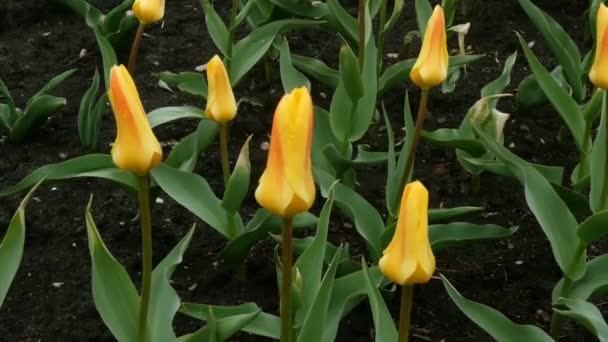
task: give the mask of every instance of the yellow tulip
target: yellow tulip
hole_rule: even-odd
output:
[[[274,115],[269,152],[266,169],[262,175],[255,193],[256,199],[260,205],[274,214],[285,218],[289,218],[298,213],[307,211],[313,204],[315,197],[315,187],[311,167],[311,151],[313,120],[313,108],[312,99],[306,87],[300,87],[283,96],[278,105]]]
[[[428,191],[421,182],[416,181],[406,186],[402,196],[399,216],[393,239],[383,253],[383,257],[379,260],[379,266],[384,275],[394,283],[402,285],[412,285],[418,283],[425,283],[429,281],[435,269],[435,259],[429,242],[428,223]]]
[[[608,90],[608,8],[602,2],[597,14],[596,39],[595,56],[594,63],[591,68],[589,73],[589,77],[592,83],[596,86],[603,89]]]
[[[144,175],[161,162],[162,156],[162,149],[151,128],[133,80],[125,67],[121,65],[112,67],[108,92],[109,99],[113,110],[117,127],[117,136],[111,152],[114,163],[119,168],[133,172],[139,175]]]
[[[237,111],[237,107],[235,99],[227,72],[221,59],[216,55],[207,64],[208,93],[206,110],[205,113],[206,117],[219,123],[225,123],[232,120],[235,116]]]
[[[420,53],[417,60],[410,73],[411,80],[422,89],[427,90],[440,84],[444,81],[447,76],[449,61],[445,24],[444,12],[441,6],[437,5],[428,21]]]
[[[165,0],[135,0],[132,7],[133,12],[140,22],[140,23],[145,25],[157,22],[163,18],[165,10]]]

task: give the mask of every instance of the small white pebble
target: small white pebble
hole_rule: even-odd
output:
[[[325,99],[327,98],[327,94],[323,92],[320,92],[319,94],[321,98]]]
[[[386,54],[387,58],[393,59],[397,59],[399,56],[399,54],[397,53],[388,53]]]
[[[125,224],[125,222],[121,221],[119,223],[120,226],[124,226]]]
[[[323,2],[321,1],[315,1],[311,2],[311,4],[313,7],[317,7],[321,6]]]
[[[54,282],[53,281],[52,286],[56,288],[60,288],[63,284],[64,286],[64,282]]]
[[[213,261],[215,262],[212,262],[212,266],[215,270],[218,266],[220,264],[216,261]]]
[[[68,157],[68,154],[64,152],[60,153],[59,152],[59,157],[62,159],[64,159]]]
[[[163,204],[164,202],[164,200],[162,198],[158,197],[155,199],[155,202],[158,204]]]
[[[72,243],[72,247],[77,247],[77,244],[76,243]]]
[[[514,263],[517,265],[522,265],[524,262],[521,260],[519,260]]]
[[[189,292],[190,291],[194,291],[197,287],[197,284],[196,283],[188,287]]]
[[[542,138],[540,138],[540,142],[543,144],[545,144],[545,140]]]
[[[54,186],[55,187],[53,187],[49,190],[53,191],[56,191],[58,188]]]
[[[47,37],[51,35],[53,33],[51,32],[45,32],[41,35],[44,37]]]
[[[202,72],[206,70],[207,68],[207,64],[204,64],[202,65],[197,66],[193,69],[195,69],[195,71]]]
[[[159,64],[159,61],[156,61],[156,60],[152,62],[153,65],[158,66],[159,66],[160,62]]]
[[[269,148],[269,144],[268,142],[264,142],[260,144],[260,149],[263,151],[267,151]]]
[[[81,58],[85,56],[88,52],[87,50],[83,48],[83,49],[80,50],[79,54],[79,58]]]
[[[348,222],[346,222],[342,225],[346,228],[353,228],[353,225],[350,223]]]
[[[32,199],[37,202],[42,202],[42,200],[41,199],[37,197],[33,197]]]
[[[507,146],[510,148],[515,148],[515,144],[512,142]]]

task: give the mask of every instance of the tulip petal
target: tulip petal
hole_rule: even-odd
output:
[[[205,112],[207,118],[211,119],[219,123],[224,123],[230,121],[235,117],[237,110],[237,106],[233,92],[227,72],[219,56],[215,55],[209,62],[207,66],[208,92],[207,104]]]
[[[448,66],[447,38],[445,30],[445,20],[443,10],[438,4],[434,10],[432,15],[429,19],[419,56],[410,73],[410,79],[422,89],[429,89],[442,83],[447,76]]]
[[[137,0],[132,4],[132,9],[134,14],[143,25],[154,23],[160,21],[164,17],[165,7],[165,0]]]

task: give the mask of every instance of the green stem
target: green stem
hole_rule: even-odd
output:
[[[405,168],[401,180],[399,184],[399,189],[403,189],[412,171],[414,161],[417,147],[427,111],[427,107],[428,101],[429,90],[421,89],[421,95],[420,102],[418,111],[413,139],[408,155]],[[397,204],[397,209],[399,206]]]
[[[399,327],[399,342],[407,342],[409,338],[410,325],[413,291],[413,285],[403,285],[401,293],[402,293],[401,300],[400,316]]]
[[[282,246],[281,250],[282,254],[281,264],[282,278],[281,282],[280,301],[281,338],[280,339],[281,342],[291,342],[292,330],[291,294],[293,254],[292,241],[293,228],[292,223],[292,217],[283,218],[282,241]]]
[[[151,286],[152,262],[152,243],[151,220],[149,194],[149,184],[148,175],[138,176],[139,184],[139,190],[138,194],[142,241],[142,276],[141,295],[139,317],[138,341],[143,342],[147,341],[147,337],[146,333],[147,327],[147,320],[149,303]]]
[[[234,41],[235,24],[238,8],[238,0],[232,0],[231,15],[230,14],[229,32],[228,41],[227,50],[228,48],[226,59],[226,68],[229,70],[230,65],[229,65],[232,58],[232,53]]]
[[[608,112],[608,108],[605,107],[608,106],[608,102],[606,99],[606,95],[605,93],[602,105],[602,111],[601,115],[602,115],[600,122],[604,125],[604,127],[600,127],[599,130],[604,129],[604,144],[606,147],[608,140],[608,125],[608,118],[604,117]],[[602,184],[602,189],[600,194],[599,207],[601,209],[605,208],[606,202],[608,195],[608,175],[605,173],[604,179]],[[604,172],[608,174],[608,167],[606,167]]]
[[[380,75],[380,71],[382,70],[383,52],[384,39],[385,35],[385,29],[387,13],[387,6],[388,0],[382,0],[380,12],[380,17],[378,37],[377,56],[377,61],[378,75]]]
[[[137,57],[142,40],[143,35],[145,27],[145,24],[140,23],[136,32],[132,46],[128,62],[128,70],[131,75],[133,75]]]
[[[359,0],[359,44],[358,57],[360,70],[363,70],[365,54],[365,34],[366,26],[365,28],[366,16],[365,18],[366,0]]]
[[[229,134],[228,123],[221,123],[219,132],[220,144],[221,155],[223,176],[224,180],[224,185],[227,187],[230,176],[229,162],[228,149],[228,138]]]

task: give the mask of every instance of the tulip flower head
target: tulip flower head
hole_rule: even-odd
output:
[[[385,250],[379,264],[380,269],[387,278],[397,284],[404,285],[412,285],[418,283],[425,283],[429,281],[435,269],[435,259],[429,242],[428,223],[428,191],[421,182],[416,181],[406,186],[402,196],[399,216],[393,239]]]
[[[165,0],[135,0],[132,7],[133,13],[137,17],[141,24],[145,25],[154,23],[159,21],[163,18],[165,10]]]
[[[162,158],[162,150],[160,144],[152,131],[133,80],[125,67],[121,65],[112,67],[110,77],[110,86],[108,90],[108,95],[114,114],[117,126],[117,136],[111,152],[113,160],[116,166],[122,169],[127,170],[139,175],[144,175],[161,162]]]
[[[207,64],[208,93],[206,110],[205,113],[206,117],[219,123],[225,123],[232,120],[235,116],[237,111],[237,107],[235,99],[227,72],[221,59],[216,55]]]
[[[596,35],[595,58],[589,73],[589,78],[594,85],[605,90],[608,90],[608,8],[602,3],[598,9],[597,18]]]
[[[315,197],[315,187],[311,167],[311,152],[313,121],[313,108],[312,99],[306,87],[295,89],[290,93],[283,96],[278,105],[274,115],[267,165],[265,170],[260,179],[255,194],[256,199],[260,205],[276,215],[287,219],[298,213],[307,211],[313,204]]]
[[[444,12],[441,6],[437,5],[434,10],[428,22],[419,56],[410,73],[411,80],[423,90],[427,90],[441,84],[447,76],[449,61],[445,24]]]

